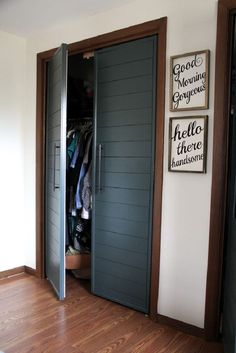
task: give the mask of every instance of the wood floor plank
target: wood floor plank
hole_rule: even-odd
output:
[[[67,279],[67,298],[63,301],[58,301],[48,281],[39,279],[29,275],[24,274],[0,280],[0,349],[7,353],[143,353],[222,353],[222,347],[218,344],[210,344],[201,339],[185,334],[167,326],[155,323],[143,314],[95,296],[91,295],[89,282],[76,280],[70,275]]]

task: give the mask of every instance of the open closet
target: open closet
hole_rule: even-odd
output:
[[[90,278],[91,260],[91,239],[92,197],[92,152],[93,130],[93,112],[94,90],[94,66],[93,53],[79,54],[68,57],[67,103],[67,128],[66,175],[66,261],[65,266],[67,270],[71,270],[74,276],[80,278]]]
[[[46,139],[45,158],[45,263],[46,277],[50,280],[60,299],[65,298],[66,269],[81,270],[91,268],[91,289],[92,293],[144,312],[149,312],[149,301],[151,262],[152,221],[155,146],[156,76],[156,35],[85,53],[77,53],[68,57],[67,46],[63,44],[48,63],[47,78],[47,100],[45,124]]]

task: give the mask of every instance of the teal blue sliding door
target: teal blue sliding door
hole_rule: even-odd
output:
[[[94,127],[95,132],[94,145],[93,221],[92,248],[92,290],[94,294],[98,295],[144,312],[149,312],[150,265],[151,253],[152,219],[152,203],[154,171],[155,120],[156,82],[156,37],[148,37],[96,51],[95,56],[96,87]]]
[[[65,221],[65,193],[66,171],[66,121],[67,99],[67,48],[63,43],[48,64],[47,81],[47,103],[46,126],[46,150],[45,156],[46,160],[45,173],[45,254],[46,259],[45,264],[46,276],[51,283],[57,294],[60,300],[65,298]]]

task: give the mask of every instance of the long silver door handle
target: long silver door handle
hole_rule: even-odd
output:
[[[98,144],[98,192],[101,192],[102,191],[101,180],[101,176],[102,160],[102,148],[103,150],[102,144]]]
[[[53,189],[55,192],[55,189],[59,189],[60,187],[60,185],[58,184],[56,184],[56,154],[58,149],[60,149],[60,145],[59,145],[55,143],[54,144],[54,160],[53,175]]]

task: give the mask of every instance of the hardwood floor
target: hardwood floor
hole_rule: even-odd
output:
[[[61,303],[57,300],[47,280],[41,280],[29,275],[23,274],[10,278],[0,280],[0,349],[7,353],[113,353],[218,353],[222,352],[220,345],[207,343],[200,339],[177,331],[171,328],[153,322],[143,314],[105,300],[90,294],[88,284],[84,281],[79,281],[69,276],[67,280],[67,299]]]

